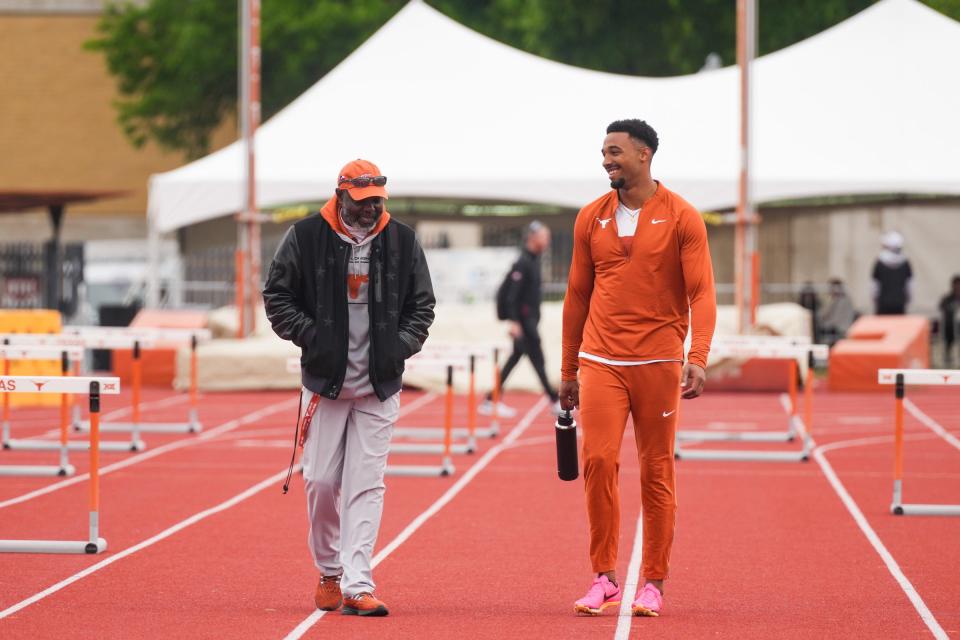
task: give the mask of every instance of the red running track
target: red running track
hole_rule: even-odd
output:
[[[102,477],[103,533],[111,547],[99,557],[0,554],[0,638],[98,637],[285,638],[306,619],[312,624],[298,637],[403,638],[607,638],[655,636],[659,638],[900,638],[931,637],[931,633],[816,462],[789,464],[683,461],[679,463],[680,512],[664,615],[657,619],[620,618],[611,610],[599,618],[575,618],[571,605],[589,583],[582,484],[557,481],[550,415],[532,396],[511,396],[519,411],[499,440],[484,440],[477,455],[457,457],[454,478],[389,478],[379,553],[444,494],[449,500],[384,557],[375,571],[379,593],[391,607],[391,617],[374,620],[311,613],[316,576],[306,548],[306,519],[300,482],[284,497],[279,487],[288,457],[295,403],[290,393],[206,395],[202,412],[206,431],[200,436],[146,434],[151,448],[141,454],[104,454],[104,464],[142,459]],[[960,519],[889,516],[892,460],[892,401],[883,396],[818,393],[814,433],[826,461],[948,637],[960,636]],[[908,413],[905,494],[911,502],[960,501],[960,452]],[[87,486],[82,482],[0,509],[0,537],[83,537]],[[783,424],[783,410],[776,396],[711,394],[684,405],[684,428],[705,428],[710,422]],[[632,438],[624,440],[622,481],[624,500],[619,576],[626,582],[639,508],[635,487],[639,481]],[[952,433],[960,436],[958,401],[944,394],[910,394],[914,404]],[[0,504],[56,480],[0,478]],[[403,424],[440,423],[442,397],[401,418]],[[88,567],[103,567],[11,614],[8,609]],[[203,518],[134,553],[128,550],[199,513]],[[174,419],[180,407],[173,405],[144,416],[156,420]],[[0,462],[23,462],[26,452],[2,452]],[[429,463],[429,457],[394,456],[390,462]],[[85,456],[75,452],[72,462],[85,472]],[[404,393],[405,407],[419,400],[419,394]]]

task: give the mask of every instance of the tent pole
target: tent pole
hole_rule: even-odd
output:
[[[156,309],[160,307],[159,293],[160,289],[160,234],[157,228],[154,215],[148,211],[147,222],[147,249],[148,267],[145,284],[145,304],[147,309]]]
[[[240,76],[241,102],[239,111],[241,115],[241,135],[244,145],[244,165],[245,203],[243,211],[238,220],[238,246],[242,259],[238,261],[236,296],[239,319],[239,333],[243,338],[254,331],[255,312],[260,296],[260,230],[256,204],[255,135],[260,119],[260,0],[240,0],[241,25]]]
[[[751,90],[750,75],[756,47],[756,0],[737,0],[737,56],[740,73],[740,155],[739,192],[735,241],[735,301],[738,333],[745,333],[755,325],[759,293],[759,259],[757,235],[757,220],[752,199],[751,178]]]

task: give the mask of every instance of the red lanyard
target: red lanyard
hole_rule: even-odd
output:
[[[308,434],[308,430],[320,400],[320,395],[315,393],[312,396],[309,402],[301,424],[300,435],[298,443],[299,447],[303,447]]]

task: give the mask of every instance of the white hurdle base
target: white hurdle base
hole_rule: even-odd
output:
[[[917,504],[894,504],[891,508],[891,512],[896,515],[911,515],[952,516],[960,516],[960,505]]]
[[[390,453],[401,454],[443,454],[445,450],[444,444],[424,444],[402,443],[392,443],[390,447]],[[476,449],[475,444],[467,443],[469,444],[455,444],[450,446],[450,453],[461,455],[475,453]]]
[[[198,423],[163,423],[141,422],[136,429],[134,423],[106,422],[100,424],[100,431],[113,433],[138,431],[148,433],[198,433],[202,431],[202,424]],[[89,421],[82,421],[79,425],[74,427],[77,431],[89,431]]]
[[[59,541],[37,540],[0,540],[0,552],[17,553],[39,553],[62,554],[99,554],[106,550],[107,546],[106,540],[98,537],[96,543],[88,541]]]
[[[434,466],[430,465],[418,466],[420,465],[388,465],[385,471],[385,475],[394,476],[421,477],[445,477],[455,474],[455,468],[450,460],[444,460],[443,464]]]
[[[13,439],[3,445],[5,449],[15,450],[36,451],[61,450],[61,442],[54,440],[21,440]],[[135,440],[131,441],[101,441],[99,445],[99,451],[142,451],[146,449],[146,443],[142,440]],[[69,441],[66,448],[71,451],[89,451],[90,445],[89,441]]]
[[[0,476],[18,476],[41,477],[66,477],[73,476],[76,471],[74,466],[69,464],[64,466],[56,465],[0,465]]]
[[[745,431],[741,432],[694,430],[682,430],[677,433],[679,440],[713,441],[771,442],[792,442],[797,435],[787,431]]]
[[[393,432],[394,437],[399,437],[413,439],[435,440],[444,438],[444,429],[433,427],[396,427]],[[477,438],[495,438],[499,435],[500,431],[499,427],[492,426],[488,428],[476,428],[473,435]],[[451,435],[455,439],[465,439],[469,437],[469,430],[465,428],[454,428]]]
[[[808,462],[809,454],[806,450],[798,452],[773,452],[741,450],[677,450],[675,455],[678,460],[739,461],[780,462]]]

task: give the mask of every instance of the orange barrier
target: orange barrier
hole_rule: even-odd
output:
[[[165,344],[161,341],[153,348],[143,350],[141,354],[142,364],[142,383],[147,386],[171,387],[176,376],[176,363],[178,348],[182,345],[172,344]],[[130,324],[130,328],[159,329],[202,329],[206,327],[207,321],[205,312],[165,310],[141,310]],[[113,350],[113,364],[112,373],[124,383],[132,383],[133,367],[133,358],[131,350]]]
[[[742,362],[726,362],[710,369],[708,376],[711,391],[738,391],[767,392],[780,391],[789,386],[791,373],[794,369],[793,362],[789,359],[748,359]]]
[[[37,309],[9,309],[0,311],[0,333],[59,333],[61,329],[61,314],[57,310]],[[57,363],[49,361],[17,361],[11,365],[8,375],[56,375],[60,372]],[[37,394],[25,395],[21,394],[9,399],[11,406],[57,406],[58,400],[51,396]]]
[[[851,326],[846,338],[837,342],[831,350],[828,383],[829,389],[835,391],[878,391],[882,389],[877,380],[877,370],[885,368],[924,369],[929,366],[929,323],[924,316],[866,316],[859,319]]]

